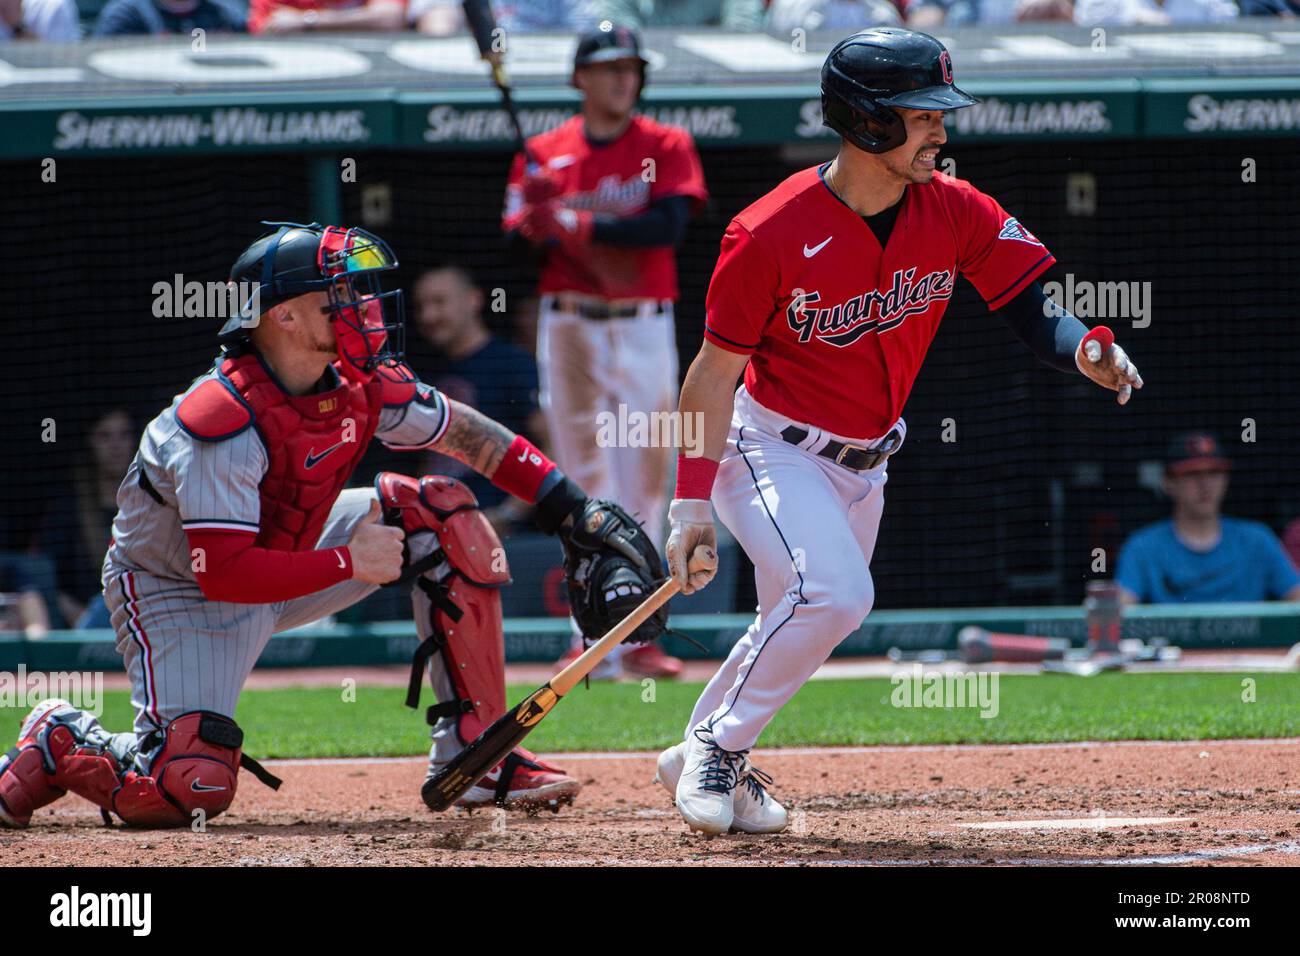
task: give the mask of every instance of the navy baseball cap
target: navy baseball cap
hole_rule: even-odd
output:
[[[1224,453],[1220,444],[1214,436],[1205,432],[1188,432],[1179,435],[1170,444],[1165,463],[1166,474],[1177,475],[1196,472],[1227,471],[1231,469],[1231,461]]]
[[[623,59],[636,59],[641,61],[644,66],[647,62],[641,51],[638,33],[630,28],[617,26],[605,19],[596,27],[581,34],[579,38],[574,61],[574,69],[589,64],[607,62]]]

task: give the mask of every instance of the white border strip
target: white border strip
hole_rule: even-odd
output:
[[[1023,866],[1160,866],[1192,863],[1227,858],[1250,856],[1273,852],[1288,854],[1300,854],[1300,843],[1258,844],[1244,846],[1195,850],[1184,853],[1138,857],[1108,857],[1085,859],[1073,858],[934,858],[903,860],[860,859],[840,860],[789,859],[781,862],[794,866],[854,866],[903,867],[944,865],[963,866],[985,866],[990,865]],[[749,860],[744,865],[754,865],[762,860]]]

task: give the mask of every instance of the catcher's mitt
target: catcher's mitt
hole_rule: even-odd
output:
[[[612,501],[589,499],[573,516],[573,522],[567,533],[561,530],[570,610],[585,638],[600,638],[640,605],[664,579],[661,560],[656,548],[642,527],[620,506]],[[666,603],[625,639],[625,643],[642,643],[654,640],[667,629],[668,609]]]

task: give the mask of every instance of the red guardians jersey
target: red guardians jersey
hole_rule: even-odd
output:
[[[706,301],[706,338],[719,347],[751,357],[743,378],[747,389],[760,404],[788,417],[849,438],[868,439],[882,437],[899,418],[952,293],[957,273],[967,277],[993,310],[1003,307],[1056,261],[1043,244],[995,201],[965,181],[936,172],[928,185],[908,185],[888,243],[884,250],[866,222],[832,192],[822,179],[823,166],[798,172],[737,215],[726,230]]]
[[[561,185],[560,203],[565,206],[623,218],[644,212],[653,202],[672,196],[692,197],[697,208],[707,199],[701,162],[689,132],[636,115],[622,135],[612,142],[594,146],[585,136],[582,116],[575,116],[556,128],[527,141],[536,158]],[[676,299],[678,291],[674,246],[621,247],[596,243],[578,253],[551,247],[539,281],[538,293],[576,292],[612,299],[642,298]],[[523,156],[517,154],[508,180],[504,217],[505,229],[513,228],[522,209]]]

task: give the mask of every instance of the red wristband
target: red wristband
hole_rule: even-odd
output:
[[[535,502],[538,489],[546,475],[556,468],[555,464],[522,435],[517,435],[490,479],[494,485],[506,492],[528,503]]]
[[[710,499],[711,491],[719,466],[720,462],[704,457],[691,457],[680,453],[677,460],[677,473],[675,499]]]

